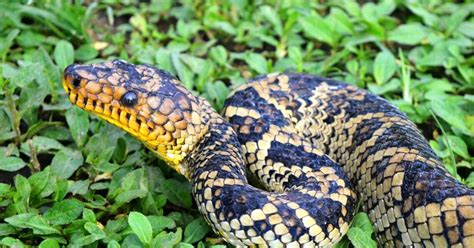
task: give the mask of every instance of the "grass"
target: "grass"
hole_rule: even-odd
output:
[[[198,213],[191,197],[189,183],[170,169],[128,135],[72,106],[66,98],[60,84],[60,74],[63,68],[73,62],[86,63],[119,57],[135,63],[148,63],[167,70],[178,76],[188,88],[204,96],[219,110],[230,91],[255,75],[279,71],[311,73],[346,81],[384,97],[404,111],[420,128],[432,147],[452,174],[470,187],[474,187],[474,86],[473,51],[474,25],[472,13],[474,4],[439,1],[388,1],[361,4],[354,1],[254,1],[170,1],[158,0],[147,2],[110,0],[84,5],[81,1],[0,1],[0,245],[23,247],[31,246],[56,247],[68,244],[72,246],[145,247],[225,247],[224,242],[212,233]],[[365,214],[359,212],[348,234],[338,247],[376,245],[371,239],[372,229]]]

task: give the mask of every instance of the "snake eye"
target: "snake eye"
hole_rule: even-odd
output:
[[[122,104],[126,106],[127,107],[133,107],[137,102],[138,101],[138,97],[136,93],[132,91],[129,91],[124,94],[121,99]]]
[[[80,86],[81,80],[78,78],[73,78],[72,83],[75,88],[78,88]]]

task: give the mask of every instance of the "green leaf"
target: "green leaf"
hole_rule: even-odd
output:
[[[165,228],[170,229],[174,229],[176,226],[176,224],[174,220],[168,217],[162,216],[149,216],[147,217],[151,224],[153,231],[153,233],[158,233],[164,230]]]
[[[54,150],[60,150],[64,148],[64,147],[61,143],[54,139],[42,136],[36,136],[31,140],[36,153],[43,153],[48,152]],[[22,150],[26,151],[29,155],[31,153],[29,145],[23,142],[22,146]]]
[[[396,65],[395,58],[390,52],[386,51],[381,51],[376,57],[374,63],[374,76],[375,80],[378,85],[381,85],[388,81],[394,74],[396,70]]]
[[[448,135],[447,137],[453,151],[453,152],[462,157],[465,159],[469,159],[470,157],[466,143],[460,137],[452,135]]]
[[[0,158],[0,170],[5,171],[9,171],[11,172],[16,171],[26,166],[26,163],[21,159],[16,157],[10,156],[11,157],[6,157]]]
[[[75,55],[75,59],[83,61],[85,61],[93,59],[99,54],[92,44],[83,44],[85,45],[81,45],[76,51],[74,55]]]
[[[128,218],[128,222],[132,230],[138,237],[142,243],[146,244],[150,244],[152,240],[152,227],[148,219],[142,213],[136,212],[131,212]]]
[[[220,46],[212,47],[210,50],[209,55],[211,59],[212,59],[218,64],[222,66],[228,65],[227,64],[228,54],[226,49],[222,46],[218,45]]]
[[[161,248],[172,248],[172,247],[180,242],[182,238],[182,229],[178,227],[176,232],[174,233],[167,233],[163,232],[157,235],[153,240],[152,247]]]
[[[440,99],[440,100],[431,101],[431,107],[434,113],[448,123],[454,128],[458,129],[467,135],[474,136],[474,135],[468,128],[464,120],[465,116],[464,112],[455,102],[447,100]]]
[[[173,179],[168,179],[163,182],[163,191],[167,197],[170,202],[178,206],[189,208],[192,206],[192,198],[190,194],[189,185],[189,183],[185,182],[181,182],[177,180]]]
[[[72,45],[72,44],[65,40],[60,40],[56,45],[54,51],[53,56],[56,63],[59,67],[61,70],[65,68],[74,62],[74,49]]]
[[[377,95],[381,95],[386,94],[386,93],[395,91],[400,89],[401,85],[401,83],[399,79],[397,78],[395,78],[389,81],[389,82],[382,85],[372,84],[368,84],[368,87],[369,91]]]
[[[7,236],[18,233],[17,232],[17,231],[12,225],[4,223],[0,223],[0,236]]]
[[[260,7],[261,14],[271,23],[275,29],[276,35],[277,33],[280,37],[283,33],[283,30],[281,21],[279,16],[275,9],[267,5],[263,5],[265,6]]]
[[[44,240],[40,243],[39,248],[60,248],[58,241],[54,239],[46,239]]]
[[[77,200],[68,199],[56,203],[49,209],[44,213],[44,218],[54,225],[63,225],[71,223],[74,220],[78,218],[81,214],[84,206],[81,202]]]
[[[203,218],[199,218],[194,220],[186,226],[184,233],[184,242],[189,243],[194,243],[200,240],[207,234],[209,230],[209,226],[208,225]]]
[[[56,175],[61,178],[66,179],[73,175],[76,170],[83,164],[83,158],[82,153],[76,150],[64,149],[58,152],[54,157],[51,163],[52,172]]]
[[[377,243],[371,238],[371,234],[358,227],[352,227],[348,230],[347,235],[349,239],[355,248],[375,248],[377,247]]]
[[[425,29],[421,24],[417,23],[410,23],[412,24],[407,24],[398,26],[397,28],[388,33],[388,40],[394,41],[400,44],[411,45],[415,45],[419,43],[426,37],[426,33]]]
[[[245,61],[249,66],[249,67],[255,71],[259,74],[264,74],[268,72],[268,68],[266,59],[260,54],[254,53],[247,53],[244,59],[245,59]]]
[[[32,229],[34,234],[44,235],[53,234],[61,234],[61,232],[54,228],[50,226],[44,218],[36,214],[30,213],[26,213],[28,214],[21,214],[9,217],[5,219],[6,222],[14,226],[22,228],[28,228]]]
[[[7,247],[22,248],[26,248],[31,247],[22,243],[21,240],[12,238],[10,237],[5,237],[0,241],[0,245],[1,244]]]
[[[80,109],[80,108],[76,107],[72,107],[66,111],[65,118],[66,116],[66,121],[68,124],[71,134],[78,147],[82,147],[85,143],[87,139],[87,134],[89,127],[89,116],[87,112]]]
[[[370,220],[370,219],[367,214],[363,212],[359,212],[354,216],[351,227],[357,227],[362,229],[365,233],[369,234],[369,235],[373,233],[373,228],[372,223]]]
[[[303,16],[299,18],[299,22],[303,29],[305,34],[309,37],[316,39],[329,44],[329,45],[334,46],[336,45],[340,37],[338,33],[322,18],[318,14],[313,13],[312,15]]]
[[[111,240],[107,245],[107,248],[119,248],[121,247],[119,243],[115,240]]]

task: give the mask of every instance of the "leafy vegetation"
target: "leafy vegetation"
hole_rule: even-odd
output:
[[[0,1],[0,245],[22,247],[30,246],[53,247],[68,244],[72,246],[145,247],[225,247],[223,241],[213,234],[198,213],[191,197],[189,183],[157,159],[138,142],[121,131],[72,106],[66,98],[60,84],[61,71],[71,62],[88,63],[118,57],[136,63],[148,63],[167,70],[178,76],[188,88],[205,97],[219,110],[230,91],[252,76],[277,71],[289,71],[316,74],[342,80],[383,96],[404,111],[421,129],[450,172],[465,184],[474,187],[474,72],[473,68],[474,4],[434,0],[413,1],[393,0],[362,4],[355,1],[263,1],[231,0],[227,1],[153,0],[149,2],[129,0],[110,0],[85,4],[80,1]],[[365,214],[358,213],[346,239],[342,240],[338,247],[376,245],[371,239],[372,229]]]

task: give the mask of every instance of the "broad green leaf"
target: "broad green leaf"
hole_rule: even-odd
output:
[[[211,48],[209,53],[209,57],[215,61],[218,64],[222,66],[223,66],[227,65],[228,53],[226,49],[222,46],[219,45]]]
[[[32,229],[34,234],[46,235],[49,234],[62,234],[58,230],[50,226],[44,218],[36,214],[31,213],[27,213],[25,214],[21,214],[12,216],[5,219],[6,222],[14,226],[22,228],[28,228]]]
[[[66,67],[74,62],[74,49],[72,45],[72,44],[65,40],[60,40],[56,45],[53,53],[54,59],[59,68],[62,69],[66,68]]]
[[[426,37],[426,33],[425,29],[421,24],[417,23],[410,23],[412,24],[407,24],[399,26],[395,29],[389,32],[388,35],[388,40],[394,41],[400,44],[411,45],[415,45],[419,43]]]
[[[280,35],[280,36],[284,33],[282,32],[283,30],[282,25],[280,17],[276,11],[275,10],[275,9],[267,5],[263,5],[265,6],[260,7],[260,11],[265,18],[271,23],[275,29],[276,34]]]
[[[247,53],[245,57],[245,61],[249,66],[249,67],[255,71],[259,74],[264,74],[268,72],[267,62],[265,58],[261,55],[256,53]]]
[[[162,231],[166,228],[168,229],[172,229],[176,227],[176,224],[173,219],[170,218],[165,216],[149,216],[147,217],[151,224],[153,231],[154,234],[157,234]]]
[[[200,240],[207,234],[209,230],[209,226],[208,225],[203,218],[199,218],[194,220],[186,226],[184,233],[184,239],[183,241],[187,243],[194,243]]]
[[[150,244],[152,239],[152,234],[153,232],[152,227],[149,221],[146,216],[145,217],[142,213],[136,212],[131,212],[128,218],[128,222],[130,226],[133,231],[138,237],[142,243],[146,244]]]
[[[152,247],[161,248],[171,248],[173,247],[181,241],[182,237],[182,229],[178,227],[175,233],[171,232],[172,233],[167,233],[163,232],[154,237],[152,244]]]
[[[335,46],[340,38],[338,33],[327,23],[327,21],[316,14],[311,14],[313,15],[302,16],[299,18],[299,22],[304,31],[307,36],[321,41],[327,43],[332,46]]]
[[[79,60],[84,61],[90,60],[94,58],[99,54],[96,48],[91,44],[83,44],[85,45],[81,45],[75,52],[75,59]]]
[[[467,135],[474,136],[474,134],[470,131],[466,125],[465,120],[464,122],[465,115],[464,111],[455,103],[451,101],[447,101],[442,99],[440,100],[431,101],[431,107],[434,113],[448,123],[454,128],[458,129]]]
[[[470,157],[466,143],[460,137],[452,135],[448,135],[447,137],[449,142],[450,142],[451,149],[452,149],[454,153],[464,158],[465,159],[469,159]]]
[[[73,175],[76,170],[82,165],[84,161],[81,152],[76,150],[64,149],[56,153],[51,163],[51,169],[54,174],[61,178],[66,179]]]
[[[107,245],[107,248],[119,248],[121,247],[119,243],[115,240],[111,240]]]
[[[7,236],[18,233],[17,232],[17,231],[12,225],[4,223],[0,223],[0,236]]]
[[[49,152],[55,150],[60,150],[64,148],[64,147],[61,143],[54,139],[42,136],[34,136],[31,140],[32,144],[34,147],[36,154]],[[23,142],[22,146],[22,150],[28,153],[29,155],[30,151],[31,153],[29,145]]]
[[[44,213],[44,218],[48,220],[51,224],[56,225],[63,225],[71,223],[74,220],[78,218],[81,214],[84,206],[81,202],[77,200],[68,199],[56,203],[49,209]]]
[[[351,227],[356,227],[360,228],[366,233],[370,235],[372,232],[373,234],[373,227],[371,222],[367,214],[363,212],[359,212],[354,216]]]
[[[6,157],[0,158],[0,171],[9,171],[11,172],[16,171],[26,166],[26,163],[21,159],[17,157],[9,156],[11,157]]]
[[[355,248],[375,248],[377,247],[377,243],[371,238],[371,234],[358,227],[352,227],[348,230],[347,235],[352,244]]]
[[[374,76],[375,80],[378,85],[381,85],[388,81],[394,74],[396,70],[396,65],[395,58],[390,52],[386,51],[381,51],[376,57],[374,63]]]
[[[327,18],[333,22],[335,26],[335,30],[341,34],[350,34],[354,33],[354,27],[350,19],[346,13],[342,10],[336,7],[332,7],[330,11],[331,11],[329,17]]]
[[[368,88],[370,91],[371,92],[377,95],[381,95],[398,90],[399,90],[401,86],[401,81],[396,78],[393,79],[389,81],[389,82],[382,85],[372,84],[368,84]]]
[[[38,198],[46,197],[52,194],[53,192],[56,181],[51,175],[51,171],[49,166],[45,168],[42,171],[35,173],[28,178],[28,181],[32,188],[31,197]]]
[[[5,246],[8,247],[20,248],[24,248],[31,247],[22,243],[21,240],[9,237],[4,237],[0,242],[0,244]]]
[[[189,208],[191,207],[192,203],[192,198],[190,194],[189,188],[189,184],[187,182],[183,183],[177,180],[173,179],[168,179],[163,182],[163,191],[167,197],[170,202],[178,206]]]
[[[46,239],[44,240],[40,243],[39,248],[60,248],[58,241],[54,239]]]
[[[69,127],[72,136],[78,147],[82,147],[85,143],[87,139],[87,134],[89,127],[89,116],[87,112],[80,109],[80,108],[76,107],[72,107],[66,111],[65,117]]]

